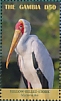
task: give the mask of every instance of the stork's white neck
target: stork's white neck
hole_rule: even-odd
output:
[[[19,53],[22,54],[20,53],[26,50],[26,44],[29,37],[31,31],[31,27],[29,22],[25,20],[22,19],[22,20],[24,24],[24,32],[18,43],[16,49],[18,54]]]
[[[20,40],[20,41],[22,45],[25,44],[29,36],[31,31],[31,27],[29,22],[25,21],[24,22],[24,32]]]

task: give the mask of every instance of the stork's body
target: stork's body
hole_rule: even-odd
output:
[[[54,74],[54,70],[52,61],[50,56],[47,50],[43,44],[38,38],[36,35],[30,35],[31,27],[29,22],[25,20],[21,19],[19,20],[22,21],[23,21],[24,25],[24,33],[21,38],[20,38],[16,47],[15,50],[19,57],[18,58],[19,66],[20,70],[23,74],[27,81],[31,83],[32,88],[52,88],[53,86]]]
[[[31,83],[33,89],[34,88],[42,88],[42,85],[39,79],[37,74],[37,70],[38,69],[40,69],[47,80],[49,84],[48,84],[50,89],[51,88],[53,87],[53,79],[54,73],[52,61],[50,56],[47,50],[41,41],[34,35],[29,35],[29,37],[26,42],[25,44],[24,42],[24,46],[23,48],[23,44],[21,47],[20,43],[21,44],[20,40],[17,46],[16,50],[19,55],[18,59],[19,57],[19,64],[20,70],[23,74],[26,79]],[[33,59],[33,52],[34,54],[36,59],[35,63],[37,60],[38,66],[35,70]],[[26,47],[26,50],[24,50],[24,48],[25,47]]]

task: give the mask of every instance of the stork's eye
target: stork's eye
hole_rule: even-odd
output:
[[[21,28],[22,28],[22,26],[18,26]]]

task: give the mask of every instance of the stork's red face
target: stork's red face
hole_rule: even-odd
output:
[[[23,34],[24,32],[24,25],[22,21],[19,21],[15,26],[15,30],[13,38],[9,52],[6,63],[6,68],[8,68],[8,63],[9,65],[10,58],[13,52],[19,41],[19,40]]]
[[[23,35],[24,32],[24,25],[22,21],[19,21],[15,26],[15,30],[20,30]]]

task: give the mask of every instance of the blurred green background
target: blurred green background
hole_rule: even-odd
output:
[[[3,14],[2,30],[3,28],[2,35],[2,87],[5,88],[18,88],[20,79],[21,78],[21,74],[19,70],[19,68],[17,64],[17,58],[15,53],[15,51],[12,55],[8,70],[6,70],[5,64],[6,60],[9,50],[12,39],[14,32],[15,25],[19,19],[23,18],[24,19],[28,20],[31,24],[32,30],[31,29],[31,34],[36,34],[39,38],[44,44],[48,50],[52,58],[54,66],[55,73],[54,80],[54,87],[52,88],[59,88],[59,60],[59,2],[31,2],[3,2],[2,7],[3,5],[2,16]],[[20,4],[40,4],[41,6],[41,10],[20,10],[19,7]],[[51,4],[51,5],[55,4],[56,6],[56,10],[44,10],[43,6],[46,4]],[[15,6],[15,10],[6,10],[5,8],[5,4],[14,4]]]

